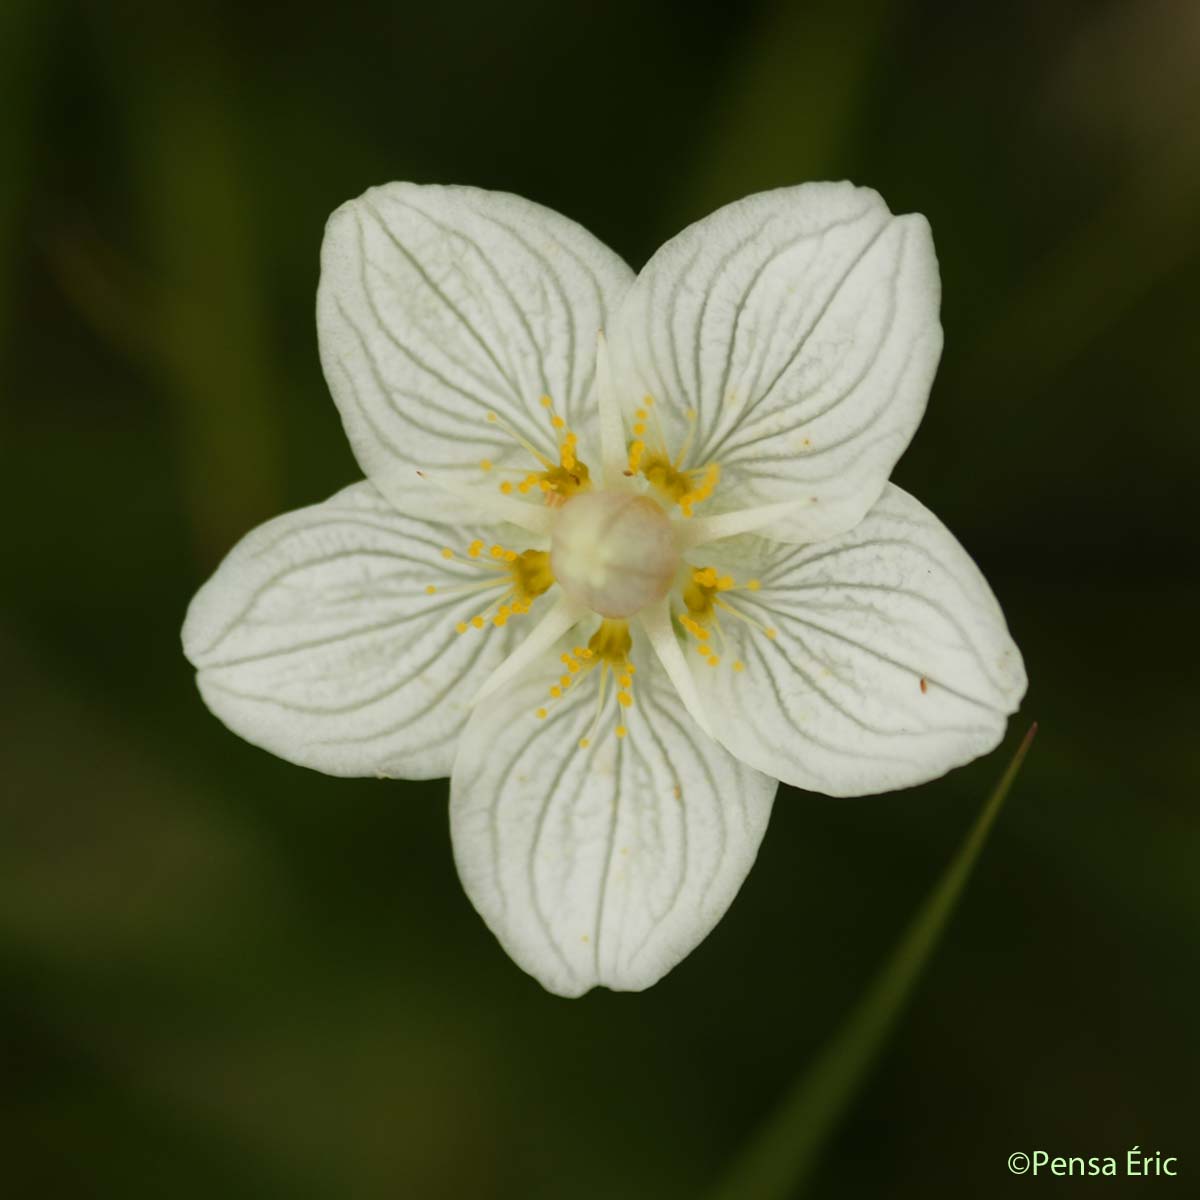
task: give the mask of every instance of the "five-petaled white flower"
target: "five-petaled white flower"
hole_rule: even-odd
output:
[[[665,244],[639,275],[577,224],[526,199],[467,188],[395,184],[370,190],[332,215],[324,242],[317,314],[323,368],[365,480],[256,529],[235,547],[193,601],[182,634],[206,703],[233,731],[288,760],[336,775],[451,779],[449,819],[464,889],[508,953],[551,992],[647,988],[690,952],[721,917],[750,869],[780,781],[835,796],[878,792],[924,782],[995,747],[1026,686],[1022,662],[986,581],[950,532],[887,477],[919,423],[941,350],[938,269],[926,220],[892,215],[877,193],[845,183],[813,183],[752,196],[718,211]]]

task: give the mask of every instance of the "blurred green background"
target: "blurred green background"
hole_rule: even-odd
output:
[[[637,266],[682,224],[750,191],[812,178],[851,178],[930,218],[942,266],[946,351],[925,422],[896,476],[954,529],[991,579],[1025,655],[1033,685],[1007,747],[1036,716],[1042,732],[931,969],[814,1181],[819,1197],[1012,1196],[1037,1185],[1008,1176],[1010,1151],[1119,1156],[1134,1145],[1179,1156],[1184,1175],[1200,1175],[1200,846],[1195,475],[1200,456],[1200,6],[1191,0],[706,4],[536,0],[259,5],[181,0],[171,5],[4,0],[0,5],[0,426],[6,578],[0,611],[3,797],[0,801],[0,1139],[9,1196],[690,1198],[702,1195],[837,1026],[969,825],[1009,751],[913,792],[849,801],[783,792],[756,868],[715,934],[651,992],[556,1000],[508,961],[465,900],[451,864],[444,785],[334,780],[290,766],[233,738],[201,705],[177,640],[186,602],[234,540],[266,517],[322,498],[358,475],[318,367],[313,312],[322,222],[338,203],[386,179],[459,182],[520,192],[580,220]],[[1141,1192],[1138,1183],[1056,1179],[1056,1195]],[[1147,1180],[1180,1196],[1195,1184]]]

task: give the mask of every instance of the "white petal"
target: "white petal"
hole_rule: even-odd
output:
[[[697,516],[793,501],[803,501],[801,509],[764,527],[769,536],[792,541],[816,540],[851,528],[872,505],[922,416],[943,343],[939,321],[940,282],[928,224],[920,215],[893,217],[877,193],[845,183],[813,183],[750,196],[689,227],[660,250],[639,275],[609,333],[615,372],[628,406],[651,395],[669,450],[678,454],[689,437],[688,409],[694,410],[696,429],[683,465],[719,464],[722,481]]]
[[[599,414],[603,484],[606,489],[624,490],[631,486],[625,476],[626,457],[625,436],[619,398],[613,382],[610,356],[604,334],[601,330],[597,336],[596,390]]]
[[[448,593],[447,588],[504,576],[470,561],[444,559],[443,547],[462,552],[481,531],[400,516],[370,483],[346,488],[323,503],[284,515],[255,529],[234,548],[192,601],[183,630],[184,651],[198,670],[198,684],[207,704],[236,734],[288,760],[332,774],[425,778],[449,775],[456,741],[478,687],[552,602],[548,597],[505,625],[456,634],[456,624],[482,612],[502,591]]]
[[[684,711],[648,647],[637,638],[634,707],[622,711],[629,733],[621,740],[614,735],[616,705],[611,700],[587,750],[578,745],[594,719],[597,682],[584,678],[551,705],[545,687],[561,669],[554,656],[499,702],[479,706],[463,734],[451,782],[451,823],[457,868],[469,897],[511,957],[551,992],[574,997],[599,984],[617,990],[639,990],[654,984],[705,937],[728,907],[753,862],[770,813],[776,782],[741,764],[700,731]],[[534,710],[545,702],[549,712],[544,720],[535,719]]]
[[[752,625],[718,610],[727,647],[721,647],[720,666],[710,667],[700,655],[688,655],[716,734],[738,757],[796,786],[833,795],[864,794],[910,786],[932,779],[993,749],[1004,735],[1007,716],[1015,711],[1027,685],[1022,661],[987,582],[962,547],[926,508],[890,484],[877,504],[854,531],[827,542],[799,548],[748,536],[693,553],[737,581],[760,580],[759,591],[727,591],[721,597],[759,625],[777,630],[774,641]],[[731,666],[740,658],[746,669],[736,673]]]
[[[359,462],[368,477],[402,509],[437,516],[438,498],[413,490],[415,469],[495,488],[540,466],[518,437],[556,464],[561,434],[550,425],[553,410],[580,439],[580,451],[600,452],[594,390],[596,337],[633,279],[628,266],[580,226],[550,210],[515,196],[472,189],[395,183],[373,189],[335,211],[327,225],[318,298],[318,326],[324,371]],[[541,405],[543,394],[553,399],[552,412]],[[599,479],[599,460],[588,463]]]

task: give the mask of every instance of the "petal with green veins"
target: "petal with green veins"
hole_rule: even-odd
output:
[[[466,552],[481,531],[401,516],[370,482],[349,486],[323,503],[285,514],[255,529],[237,544],[192,601],[183,630],[184,651],[198,671],[198,686],[209,708],[237,734],[287,760],[335,775],[429,778],[447,775],[476,690],[528,631],[540,610],[476,629],[469,622],[503,597],[509,582],[501,559]]]
[[[553,655],[520,683],[476,709],[460,743],[451,783],[451,825],[456,862],[465,890],[508,954],[552,993],[575,997],[596,986],[635,991],[651,986],[688,954],[722,917],[752,865],[770,813],[777,782],[740,763],[692,722],[640,636],[634,639],[638,666],[631,708],[596,708],[597,685],[578,682],[547,704],[545,683],[562,669]],[[625,721],[627,736],[616,736],[616,721]]]
[[[643,407],[647,457],[660,448],[684,469],[720,468],[719,483],[696,516],[795,502],[797,510],[783,517],[764,512],[764,535],[799,543],[830,536],[852,527],[872,506],[921,418],[941,351],[940,281],[928,224],[922,216],[893,216],[876,192],[844,183],[810,183],[748,197],[713,213],[665,244],[640,273],[609,332],[615,376],[628,408]]]
[[[932,779],[995,748],[1027,684],[1022,660],[990,588],[965,550],[928,510],[892,484],[865,519],[849,533],[816,545],[792,546],[747,536],[693,551],[730,578],[754,583],[716,594],[708,641],[715,648],[716,666],[701,655],[688,655],[694,678],[716,734],[737,757],[796,786],[833,795],[865,794],[911,786]]]
[[[366,475],[403,509],[436,516],[445,498],[415,488],[416,470],[474,485],[514,484],[549,461],[557,464],[566,430],[580,437],[580,457],[600,451],[595,389],[596,339],[633,279],[631,269],[586,230],[557,213],[516,196],[470,188],[396,183],[374,188],[338,209],[328,221],[317,307],[322,364],[356,456]]]

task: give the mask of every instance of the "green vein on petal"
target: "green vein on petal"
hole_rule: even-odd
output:
[[[709,1200],[794,1200],[818,1164],[823,1146],[849,1106],[902,1011],[951,916],[992,825],[1015,780],[1038,728],[1032,724],[951,863],[912,921],[884,965],[840,1029],[776,1111],[732,1165]]]

